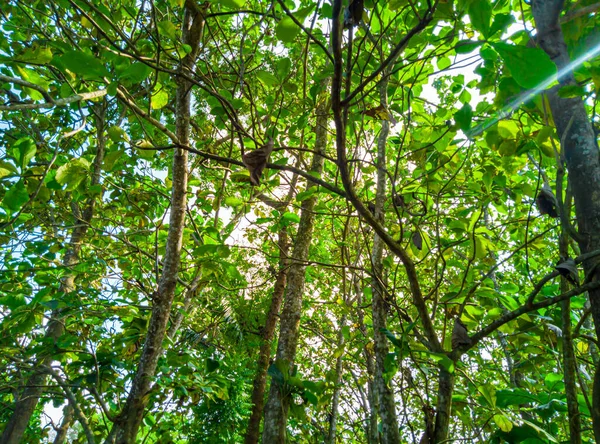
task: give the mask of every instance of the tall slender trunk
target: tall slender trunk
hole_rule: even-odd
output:
[[[298,335],[305,281],[306,262],[313,234],[314,216],[313,209],[316,203],[316,195],[302,202],[300,221],[292,255],[285,295],[285,300],[280,322],[280,329],[276,359],[291,369],[295,358],[298,341]],[[289,397],[284,394],[278,384],[271,381],[270,390],[264,416],[263,443],[285,443],[285,432],[290,401]],[[316,125],[315,154],[312,161],[311,171],[319,175],[322,171],[324,159],[320,154],[325,152],[327,142],[329,101],[322,96],[316,110]],[[307,188],[312,187],[308,183]]]
[[[383,272],[383,257],[384,243],[379,235],[375,233],[371,258],[372,272],[372,310],[374,337],[375,367],[374,387],[378,397],[378,413],[381,420],[381,442],[384,444],[400,442],[399,431],[393,391],[385,378],[385,361],[389,351],[387,338],[383,331],[387,326],[386,320],[387,314],[385,295],[385,282]],[[389,121],[383,121],[377,145],[377,186],[375,208],[375,217],[383,224],[384,216],[383,206],[386,199],[386,143],[389,130]],[[383,81],[381,86],[382,104],[386,104],[386,92],[387,82]]]
[[[575,355],[572,332],[571,309],[570,298],[561,302],[562,332],[562,342],[563,370],[569,422],[569,428],[568,433],[571,444],[581,444],[582,440],[581,429],[581,421],[577,396],[576,356]],[[568,247],[569,239],[567,227],[563,226],[561,233],[559,245],[560,257],[568,257]],[[561,293],[569,292],[569,285],[566,277],[562,276],[560,283],[560,289]],[[570,202],[563,206],[563,211],[569,211]],[[563,180],[563,174],[558,174],[557,180]],[[562,220],[570,220],[570,216]]]
[[[135,442],[138,430],[143,418],[152,381],[155,375],[158,361],[162,353],[162,343],[166,332],[176,288],[179,269],[187,200],[188,166],[188,151],[184,148],[190,145],[190,121],[191,83],[180,76],[176,93],[176,134],[178,145],[174,152],[172,171],[172,187],[170,213],[170,221],[165,250],[162,273],[154,299],[152,312],[138,368],[132,383],[125,406],[115,422],[110,434],[106,441],[127,444]],[[183,58],[180,69],[183,74],[192,75],[198,54],[204,26],[204,16],[206,5],[199,6],[191,0],[185,2],[182,29],[182,43],[189,46],[190,52]]]
[[[379,441],[377,425],[377,411],[376,406],[378,405],[377,396],[374,385],[375,366],[372,352],[366,346],[363,353],[365,359],[368,378],[367,388],[369,408],[367,414],[367,426],[366,430],[367,442],[370,444],[377,444]],[[364,320],[363,302],[362,293],[362,288],[360,288],[359,281],[355,279],[355,291],[357,299],[358,321],[359,328],[366,341],[369,336]]]
[[[440,366],[438,380],[438,397],[436,407],[435,426],[433,443],[437,443],[446,442],[448,435],[450,422],[452,402],[452,395],[454,387],[455,375],[449,372],[444,368]]]
[[[68,431],[72,424],[74,420],[74,410],[71,404],[67,404],[63,409],[63,419],[59,427],[55,438],[52,444],[64,444],[66,440]]]
[[[335,444],[336,440],[336,436],[337,422],[339,414],[339,402],[342,384],[343,368],[343,353],[340,353],[336,360],[335,374],[336,376],[334,392],[332,397],[330,421],[327,442],[330,444]],[[337,349],[342,350],[344,346],[345,340],[343,333],[343,327],[345,326],[347,318],[346,314],[344,314],[340,322],[337,340]]]
[[[279,264],[279,270],[274,287],[271,303],[266,319],[263,331],[256,372],[253,384],[253,390],[251,400],[253,406],[245,438],[245,444],[252,444],[258,443],[260,435],[260,423],[263,413],[265,398],[266,377],[271,355],[271,347],[285,289],[286,283],[288,264],[289,245],[287,231],[287,227],[282,227],[279,232],[278,239],[278,245],[280,253]]]
[[[561,86],[576,84],[572,72],[567,72],[559,80],[559,85],[552,88],[547,92],[552,113],[559,137],[562,142],[561,150],[566,159],[569,180],[573,193],[579,236],[578,242],[582,253],[587,253],[600,248],[600,176],[600,159],[597,141],[582,98],[562,98],[557,94]],[[556,64],[560,74],[569,65],[570,59],[560,24],[559,18],[563,5],[563,0],[532,0],[531,6],[537,29],[537,42]],[[597,442],[600,442],[600,395],[600,366],[597,366],[594,382],[594,393],[592,414],[594,433]],[[592,316],[595,324],[596,335],[600,338],[600,288],[589,292]],[[599,261],[597,257],[583,262],[586,278],[593,282],[599,279],[597,268]]]
[[[56,358],[52,353],[53,347],[49,347],[48,353],[37,357],[38,361],[21,395],[16,401],[13,414],[3,432],[0,442],[7,444],[17,444],[21,442],[27,426],[47,383],[47,374],[44,369]],[[77,206],[73,205],[76,222],[69,241],[69,246],[63,260],[63,266],[68,269],[77,264],[85,236],[93,216],[97,197],[93,197],[88,200],[82,214]],[[105,118],[106,102],[95,104],[96,140],[96,153],[91,181],[91,186],[100,184],[100,177],[105,151]],[[52,311],[45,333],[45,342],[54,345],[64,332],[64,319],[67,313],[65,309],[61,308]],[[59,291],[65,294],[75,291],[75,274],[70,272],[62,279]]]

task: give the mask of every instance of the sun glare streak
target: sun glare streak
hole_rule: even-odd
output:
[[[571,62],[557,73],[556,77],[552,76],[543,82],[537,87],[522,94],[503,108],[493,117],[483,122],[467,132],[467,138],[472,139],[501,120],[510,116],[519,106],[547,88],[556,81],[559,80],[572,70],[578,67],[588,60],[600,54],[600,42],[589,51]]]

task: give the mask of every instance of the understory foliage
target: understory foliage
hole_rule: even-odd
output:
[[[576,222],[559,136],[544,90],[556,83],[556,65],[536,43],[531,5],[517,0],[365,1],[359,22],[341,30],[341,95],[345,133],[343,160],[334,120],[336,62],[332,15],[338,1],[178,0],[132,1],[67,0],[22,2],[10,0],[0,10],[0,431],[7,425],[33,374],[44,374],[42,390],[21,442],[53,442],[63,422],[68,442],[109,442],[112,427],[124,409],[143,351],[163,269],[171,209],[173,152],[181,147],[189,153],[187,201],[177,284],[167,329],[137,435],[138,442],[243,442],[252,408],[250,397],[267,315],[281,263],[278,237],[284,227],[294,248],[303,202],[314,198],[314,227],[306,267],[295,362],[275,362],[276,332],[267,380],[291,401],[286,430],[289,442],[324,442],[329,438],[334,393],[338,390],[336,442],[371,442],[372,410],[379,408],[371,387],[375,354],[372,304],[374,279],[383,291],[387,343],[383,379],[393,393],[401,443],[419,442],[439,409],[439,371],[454,375],[448,436],[457,442],[564,443],[571,437],[564,370],[573,364],[582,442],[594,443],[592,385],[598,360],[597,339],[584,285],[589,285],[577,260],[573,282],[563,282],[555,264],[583,254],[571,233]],[[599,22],[591,1],[566,1],[560,19],[568,51],[573,61],[595,49]],[[590,121],[596,123],[596,93],[600,87],[600,60],[591,57],[574,67],[575,84],[559,90],[561,98],[583,99]],[[203,29],[193,70],[183,70],[182,60],[192,49],[181,40],[185,8],[203,14]],[[252,186],[241,156],[265,145],[271,137],[275,146],[258,186]],[[328,140],[321,174],[310,174],[318,125],[317,109],[325,109]],[[541,213],[535,200],[546,183],[558,196],[564,221]],[[373,247],[376,237],[378,223],[404,256],[385,243],[381,276],[374,272]],[[176,92],[186,79],[192,99],[189,123],[178,113]],[[472,338],[457,346],[450,339],[458,316]],[[181,122],[191,127],[191,145],[182,147],[174,137]],[[386,194],[374,218],[378,172],[385,174]],[[384,143],[385,168],[376,168],[382,127],[390,128]],[[46,333],[56,321],[64,329],[55,339]],[[574,352],[575,362],[564,364],[564,347]],[[339,170],[342,161],[349,173],[350,191]],[[424,312],[439,343],[431,342]],[[556,297],[570,291],[570,305]],[[407,272],[406,257],[414,266],[414,276]],[[415,299],[415,277],[422,295]],[[340,23],[349,4],[343,1]],[[571,337],[565,342],[565,321]]]

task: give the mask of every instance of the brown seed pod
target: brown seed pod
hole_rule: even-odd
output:
[[[242,159],[250,174],[250,181],[252,185],[257,186],[260,184],[260,179],[263,171],[266,166],[269,157],[274,148],[274,142],[271,138],[267,144],[251,152],[244,154]]]

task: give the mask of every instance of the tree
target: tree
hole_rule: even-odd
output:
[[[600,319],[598,276],[600,195],[596,105],[600,68],[594,37],[598,22],[595,2],[437,1],[197,1],[112,2],[68,1],[44,4],[10,1],[2,10],[1,72],[0,227],[1,392],[0,428],[3,442],[233,442],[389,442],[445,442],[452,438],[482,442],[591,442],[600,440],[600,376],[597,347]],[[270,153],[251,177],[247,161],[266,145]]]

